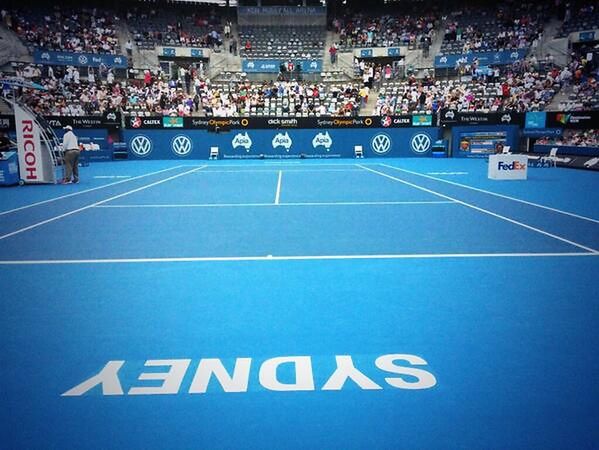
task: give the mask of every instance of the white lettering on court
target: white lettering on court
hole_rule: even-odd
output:
[[[237,358],[232,377],[226,370],[220,359],[201,359],[189,390],[190,394],[199,394],[206,393],[211,376],[214,375],[222,387],[224,392],[247,392],[248,386],[251,362],[251,358]]]
[[[322,388],[322,390],[341,390],[345,384],[346,380],[350,379],[356,383],[361,388],[367,390],[379,390],[383,388],[377,384],[361,372],[354,367],[352,357],[347,355],[343,355],[341,356],[336,356],[337,368]]]
[[[400,366],[393,364],[397,360],[401,360],[406,361],[413,365],[427,365],[426,361],[418,356],[402,354],[392,354],[388,355],[384,355],[376,359],[375,364],[378,368],[384,371],[394,373],[400,375],[408,375],[416,378],[418,380],[414,382],[405,381],[402,377],[389,377],[384,379],[388,384],[399,389],[410,389],[412,390],[432,388],[437,382],[435,376],[431,373],[424,370],[415,368]]]
[[[138,381],[151,380],[162,380],[161,386],[133,387],[129,390],[128,395],[145,395],[168,394],[177,394],[186,372],[191,361],[190,359],[174,359],[170,360],[146,360],[145,367],[170,366],[170,369],[166,372],[153,372],[140,374]]]
[[[293,357],[279,357],[266,360],[262,365],[260,369],[259,376],[260,383],[264,388],[275,391],[310,391],[315,390],[312,369],[311,358],[308,356],[297,356]],[[295,383],[281,383],[277,378],[277,369],[282,364],[294,364],[295,374]]]
[[[262,388],[271,391],[315,391],[313,364],[311,356],[284,356],[264,360],[258,370],[258,381]],[[422,366],[426,367],[428,363],[421,357],[409,354],[389,354],[376,357],[372,356],[374,367],[385,373],[381,378],[392,388],[407,390],[417,390],[430,389],[438,383],[436,377]],[[236,358],[234,367],[227,369],[219,358],[205,358],[200,360],[188,390],[189,394],[203,394],[207,392],[210,382],[218,382],[224,393],[248,392],[252,365],[252,358]],[[127,395],[152,395],[179,394],[192,359],[145,360],[144,367],[168,367],[168,370],[143,372],[138,376],[136,384],[128,390]],[[380,390],[384,388],[381,382],[377,383],[358,368],[350,355],[335,355],[336,367],[323,386],[322,390],[341,391],[349,380],[363,390]],[[100,385],[103,395],[124,395],[119,372],[127,361],[110,361],[96,374],[63,393],[62,396],[81,396]],[[288,379],[283,380],[279,369],[284,369],[291,375]],[[152,381],[144,385],[138,383]],[[258,385],[253,384],[254,391]]]

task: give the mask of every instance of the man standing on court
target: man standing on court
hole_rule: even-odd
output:
[[[63,158],[65,166],[65,176],[63,180],[63,184],[78,183],[79,179],[79,173],[78,166],[80,151],[77,137],[76,137],[71,126],[67,124],[64,128],[66,131],[63,137],[63,148],[64,154]]]

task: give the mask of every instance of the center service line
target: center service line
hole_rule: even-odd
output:
[[[182,167],[186,167],[183,165],[179,165],[174,167],[173,167],[137,176],[114,182],[103,185],[96,187],[75,192],[49,199],[26,205],[9,210],[0,212],[0,216],[15,212],[32,207],[37,206],[55,201],[74,196],[104,188],[127,182],[146,177]]]
[[[382,172],[357,164],[357,166],[371,172],[390,179],[410,186],[415,188],[449,200],[452,200],[462,205],[492,216],[501,219],[528,229],[574,246],[595,254],[599,254],[599,251],[556,235],[509,218],[493,212],[440,193],[392,176]]]
[[[203,165],[190,170],[147,185],[132,190],[109,198],[71,211],[34,224],[17,230],[0,236],[0,240],[13,236],[40,226],[57,220],[100,205],[125,196],[163,183],[205,168],[208,165]]]
[[[275,199],[275,205],[279,205],[280,203],[281,182],[282,180],[282,170],[279,170],[278,173],[278,178],[277,189]]]

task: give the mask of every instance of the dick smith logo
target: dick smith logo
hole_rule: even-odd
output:
[[[437,383],[436,377],[429,371],[425,369],[428,363],[421,357],[409,354],[386,354],[378,357],[362,357],[358,367],[350,355],[313,358],[309,356],[286,356],[270,358],[259,363],[256,359],[241,357],[224,362],[217,358],[204,358],[193,364],[195,371],[189,385],[182,389],[190,394],[202,394],[207,392],[211,379],[214,390],[217,382],[224,393],[240,393],[259,390],[278,391],[339,391],[350,384],[364,390],[379,390],[391,388],[410,390],[421,390],[433,388]],[[98,373],[62,393],[64,397],[81,396],[96,388],[100,388],[104,396],[133,395],[149,395],[180,394],[184,380],[192,363],[192,359],[160,359],[145,361],[144,367],[152,368],[145,372],[140,362],[119,360],[109,360]],[[137,377],[125,391],[122,380],[131,380],[133,372]],[[326,379],[323,385],[316,386],[314,373],[320,381]],[[127,363],[126,376],[118,373]],[[249,376],[252,370],[257,371],[257,376]],[[369,358],[369,364],[364,363]]]

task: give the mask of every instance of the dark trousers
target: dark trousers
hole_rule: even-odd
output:
[[[65,180],[70,181],[72,176],[74,181],[78,181],[79,177],[78,163],[79,161],[80,151],[77,149],[72,149],[65,151],[64,155],[65,171]]]

